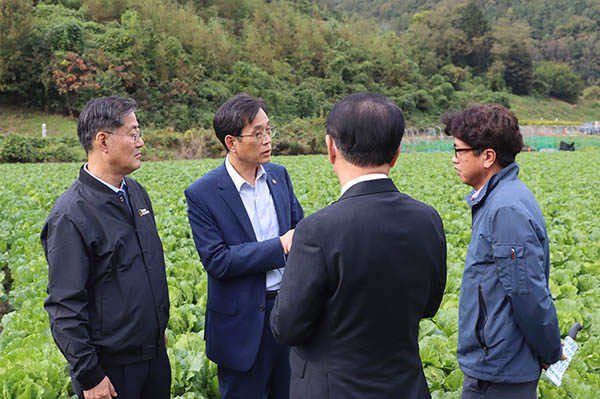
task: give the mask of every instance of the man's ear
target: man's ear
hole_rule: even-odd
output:
[[[237,144],[237,140],[234,136],[230,135],[226,135],[225,138],[225,144],[229,152],[231,152],[235,153],[236,151]]]
[[[398,158],[400,153],[401,148],[401,144],[400,144],[397,149],[395,154],[392,160],[391,159],[390,164],[389,162],[390,168],[394,166],[397,161]]]
[[[103,131],[98,131],[100,132],[97,132],[91,147],[98,149],[100,152],[107,153],[108,149],[106,141],[107,141],[109,135]]]
[[[496,151],[493,149],[489,148],[484,150],[483,151],[483,164],[484,168],[490,168],[496,163],[497,157]]]
[[[326,143],[329,160],[330,164],[334,164],[337,156],[337,149],[335,145],[335,143],[333,139],[330,135],[326,135],[325,140],[326,138]]]

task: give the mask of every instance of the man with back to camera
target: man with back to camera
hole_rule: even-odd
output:
[[[49,315],[51,330],[54,340],[67,360],[74,390],[80,399],[109,399],[117,396],[128,399],[170,398],[171,372],[166,350],[167,340],[164,334],[169,316],[169,302],[162,245],[156,227],[150,198],[142,186],[127,176],[141,166],[141,148],[144,144],[135,114],[137,104],[130,98],[104,97],[90,100],[81,113],[78,122],[78,135],[89,161],[81,167],[78,178],[56,201],[41,232],[41,240],[48,263],[48,296],[44,305]]]
[[[269,119],[264,100],[240,93],[217,109],[213,123],[216,135],[227,149],[225,162],[190,185],[185,191],[188,207],[188,215],[198,253],[208,276],[208,295],[206,308],[205,335],[207,356],[218,365],[219,386],[222,398],[259,399],[265,398],[280,399],[287,398],[289,390],[289,347],[276,342],[270,331],[268,319],[284,273],[285,257],[289,250],[295,226],[303,216],[303,211],[295,196],[287,170],[282,166],[271,163],[271,138],[276,132]]]
[[[373,93],[359,93],[348,96],[335,105],[328,116],[326,142],[330,162],[342,186],[342,194],[338,201],[301,221],[296,228],[280,292],[271,315],[271,326],[276,339],[293,346],[290,355],[291,370],[290,397],[294,399],[411,398],[429,398],[430,394],[423,372],[417,341],[420,319],[436,314],[442,299],[446,280],[446,242],[441,218],[434,209],[399,192],[388,174],[399,156],[401,139],[404,131],[404,120],[401,110],[384,96]]]
[[[442,118],[446,134],[454,137],[454,166],[461,181],[474,189],[466,198],[472,210],[472,234],[465,263],[459,303],[459,334],[457,356],[460,367],[465,375],[462,394],[463,399],[479,398],[492,399],[523,398],[537,398],[536,390],[542,367],[562,359],[561,336],[554,303],[548,286],[549,272],[549,242],[544,218],[532,193],[518,178],[519,168],[514,159],[524,146],[516,116],[502,105],[474,105],[464,111],[446,114]]]

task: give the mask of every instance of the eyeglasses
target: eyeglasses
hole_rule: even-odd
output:
[[[143,130],[138,129],[138,132],[134,134],[125,134],[113,132],[105,130],[103,131],[106,133],[118,136],[127,136],[133,138],[134,144],[136,144],[138,140],[138,139],[142,138],[143,134]]]
[[[477,149],[475,148],[470,147],[468,148],[454,148],[455,156],[456,157],[458,158],[458,154],[461,152],[466,151],[473,151]]]
[[[264,130],[262,130],[252,134],[240,135],[236,137],[254,137],[258,142],[262,142],[267,136],[273,138],[276,134],[276,126],[272,125],[273,126],[269,126]]]

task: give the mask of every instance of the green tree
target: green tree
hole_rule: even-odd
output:
[[[506,68],[503,62],[499,60],[493,62],[486,74],[486,78],[488,82],[488,86],[491,90],[496,91],[500,91],[506,89],[506,83],[504,79],[505,70]]]
[[[88,8],[90,17],[95,21],[100,22],[112,20],[118,20],[123,13],[131,6],[130,0],[84,0],[83,2]]]
[[[490,32],[491,32],[491,28],[486,17],[474,1],[470,1],[466,6],[459,7],[458,11],[460,24],[460,28],[466,33],[469,38],[481,37]]]
[[[32,48],[32,41],[35,37],[31,34],[34,28],[33,8],[30,1],[24,0],[0,0],[0,93],[14,92],[22,95],[26,95],[28,91],[31,68],[31,59],[33,55]]]
[[[515,94],[519,94],[521,95],[528,94],[530,91],[533,78],[533,62],[531,54],[527,46],[522,43],[515,42],[511,44],[507,51],[503,57],[503,62],[505,66],[504,75],[504,79],[508,87],[510,87]]]
[[[487,19],[480,8],[472,0],[465,6],[458,8],[458,26],[466,35],[470,50],[461,57],[456,57],[455,60],[464,58],[464,65],[470,65],[477,73],[485,72],[491,63],[491,49],[493,42],[491,32],[491,28]]]
[[[502,19],[494,29],[494,44],[491,51],[494,61],[498,61],[502,63],[504,67],[503,77],[506,84],[515,94],[529,94],[533,78],[533,58],[531,48],[530,29],[527,24],[513,23]],[[499,64],[496,69],[500,68]]]
[[[548,62],[542,62],[535,67],[534,78],[536,82],[540,82],[547,87],[551,96],[567,101],[571,103],[576,103],[583,90],[583,83],[581,79],[568,65],[564,64]]]
[[[89,98],[83,104],[79,104],[78,99],[81,91],[85,89],[99,89],[100,87],[95,81],[95,76],[97,68],[89,65],[86,61],[75,53],[71,52],[67,52],[64,58],[57,65],[53,75],[58,92],[65,100],[65,106],[71,116],[78,109],[82,107]]]

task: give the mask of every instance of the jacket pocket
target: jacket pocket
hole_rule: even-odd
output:
[[[126,318],[125,309],[129,309],[129,305],[116,285],[111,283],[107,283],[102,287],[101,314],[101,331],[104,333],[110,333],[123,326],[123,323]]]
[[[207,309],[212,311],[226,315],[233,316],[237,314],[237,305],[235,301],[229,300],[222,300],[218,301],[214,299],[207,301]]]
[[[529,293],[527,273],[526,266],[523,258],[525,250],[524,245],[504,244],[495,244],[493,247],[493,254],[496,265],[497,274],[501,284],[508,294],[514,292],[521,295]]]
[[[290,354],[290,365],[291,373],[295,375],[299,378],[304,378],[306,366],[306,362],[303,358],[298,355],[294,349],[291,349]]]
[[[478,300],[479,304],[478,311],[478,316],[476,324],[475,335],[476,338],[481,347],[484,351],[484,356],[488,356],[488,349],[487,344],[485,338],[485,328],[488,319],[488,315],[486,306],[483,294],[481,283],[480,282],[478,289]]]

